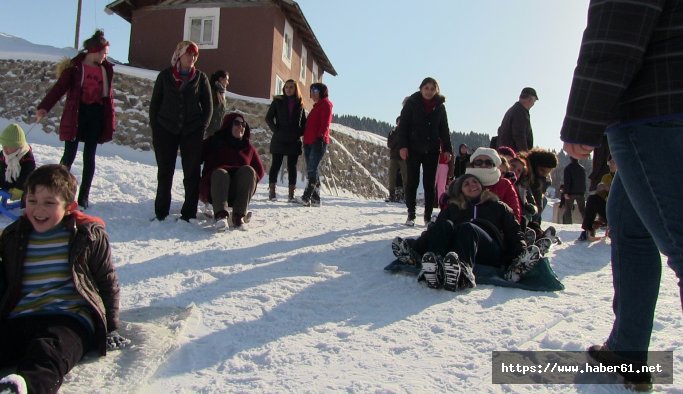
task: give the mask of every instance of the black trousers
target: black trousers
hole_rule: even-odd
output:
[[[178,150],[180,148],[181,161],[184,177],[183,182],[185,194],[184,202],[181,211],[181,218],[186,220],[196,217],[199,198],[199,186],[201,166],[201,148],[203,136],[202,131],[186,135],[177,135],[161,130],[153,130],[153,145],[158,168],[157,179],[158,183],[155,201],[155,214],[158,220],[163,220],[169,215],[172,197],[171,192]]]
[[[297,169],[298,155],[287,155],[287,161],[288,185],[296,185],[297,177]],[[269,173],[269,183],[277,183],[278,174],[282,165],[283,161],[285,155],[277,154],[272,154],[272,162],[271,167]]]
[[[64,150],[60,163],[66,166],[70,170],[76,156],[78,149],[79,141],[84,141],[83,160],[83,171],[80,184],[78,200],[79,204],[84,203],[88,201],[91,184],[94,177],[96,161],[96,153],[98,142],[102,132],[104,113],[104,107],[100,104],[81,104],[79,108],[79,117],[78,134],[77,138],[71,141],[65,141]]]
[[[63,382],[63,378],[75,365],[93,346],[92,336],[83,324],[73,317],[58,315],[49,315],[45,316],[28,316],[5,320],[0,323],[0,368],[16,367],[16,373],[25,379],[30,394],[56,393]]]
[[[591,232],[593,231],[593,224],[598,214],[604,219],[602,220],[607,220],[606,209],[606,201],[598,195],[594,194],[588,197],[585,208],[583,221],[582,225],[582,229]]]
[[[472,266],[478,264],[493,266],[500,266],[505,264],[501,261],[502,253],[501,248],[498,244],[488,233],[478,226],[470,222],[462,223],[454,226],[449,220],[439,220],[431,225],[428,231],[427,250],[444,257],[448,252],[455,251],[458,255],[460,260],[467,263]]]
[[[439,152],[422,154],[410,151],[406,161],[407,167],[407,184],[404,189],[407,209],[409,213],[414,215],[416,211],[416,197],[418,185],[420,177],[420,167],[422,167],[422,181],[425,199],[425,205],[424,218],[431,217],[435,198],[435,179],[438,162]]]

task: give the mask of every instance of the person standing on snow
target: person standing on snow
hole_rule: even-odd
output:
[[[496,148],[502,146],[507,146],[511,148],[516,152],[528,151],[533,148],[533,133],[530,121],[530,110],[538,100],[538,96],[534,88],[529,87],[525,87],[521,92],[518,100],[505,114],[497,133]]]

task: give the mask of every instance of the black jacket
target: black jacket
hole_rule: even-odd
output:
[[[390,150],[390,159],[401,159],[400,154],[400,148],[398,144],[398,127],[391,130],[387,138],[387,145]]]
[[[273,133],[270,145],[270,153],[282,155],[301,155],[302,151],[302,146],[301,137],[303,134],[306,122],[306,115],[301,105],[298,100],[294,97],[295,103],[290,117],[288,105],[288,98],[282,95],[277,95],[273,100],[265,117],[266,122]]]
[[[443,96],[435,96],[437,103],[436,107],[431,113],[427,114],[423,106],[421,93],[418,91],[410,96],[406,101],[400,116],[401,120],[398,129],[398,143],[399,149],[403,148],[407,148],[411,151],[421,154],[434,153],[439,153],[443,143],[443,151],[452,153],[453,151],[450,139],[450,133],[445,105]]]
[[[515,150],[515,152],[528,151],[533,147],[533,134],[530,121],[530,112],[520,102],[516,102],[505,114],[498,131],[497,138],[497,146],[508,146]]]
[[[150,126],[153,130],[162,130],[175,135],[189,135],[195,133],[205,133],[210,123],[212,115],[212,105],[211,90],[208,78],[203,72],[196,70],[195,76],[180,90],[176,82],[170,67],[159,73],[155,83],[149,108]]]

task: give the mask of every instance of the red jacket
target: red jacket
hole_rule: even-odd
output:
[[[508,205],[512,210],[518,222],[521,223],[521,209],[518,195],[516,190],[513,184],[509,180],[505,178],[501,178],[496,184],[489,186],[484,186],[484,190],[485,189],[489,190],[499,197],[500,201],[501,201]]]
[[[70,61],[69,66],[61,72],[56,83],[48,92],[37,108],[45,110],[49,112],[65,93],[66,98],[59,128],[59,137],[61,141],[71,141],[77,138],[78,134],[79,109],[80,105],[83,79],[83,61],[85,57],[85,53],[80,53]],[[107,82],[107,91],[104,95],[103,101],[104,105],[104,112],[102,130],[98,143],[104,143],[112,140],[115,127],[115,112],[113,100],[113,64],[105,60],[102,65],[106,73],[104,77]]]
[[[202,160],[204,164],[199,188],[200,194],[200,201],[209,203],[211,194],[211,175],[216,169],[235,170],[243,166],[248,165],[252,167],[255,171],[259,181],[264,177],[265,172],[263,164],[256,150],[249,141],[250,137],[250,129],[248,125],[247,126],[240,145],[231,134],[231,123],[233,118],[223,122],[225,126],[203,142],[202,149]],[[233,114],[230,114],[225,116],[227,120]]]
[[[324,139],[326,144],[330,144],[329,135],[329,129],[332,119],[332,109],[333,105],[331,101],[326,97],[315,103],[306,121],[303,138],[303,144],[312,144],[320,138]]]

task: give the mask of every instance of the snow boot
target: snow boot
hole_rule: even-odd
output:
[[[428,287],[433,288],[439,288],[443,287],[444,281],[444,274],[442,258],[431,252],[427,252],[423,255],[421,263],[422,265],[422,270],[418,278],[423,277],[426,282]]]
[[[408,215],[408,217],[405,223],[405,225],[410,227],[414,227],[415,225],[416,214],[413,212],[409,212]]]
[[[545,237],[539,239],[535,241],[534,245],[536,245],[539,249],[541,256],[545,256],[552,244],[552,242],[550,238],[545,238]]]
[[[25,379],[21,376],[17,374],[10,374],[0,379],[0,394],[27,394],[28,391]]]
[[[458,281],[458,289],[467,289],[476,287],[476,283],[475,276],[473,272],[473,268],[471,264],[460,260],[460,275]]]
[[[505,279],[511,282],[518,282],[527,273],[533,269],[538,262],[541,256],[538,246],[534,245],[530,245],[525,248],[520,255],[513,260],[504,275]]]
[[[216,230],[216,231],[220,232],[228,230],[229,226],[229,213],[226,211],[222,210],[215,213],[214,218],[214,226]]]
[[[406,264],[413,265],[417,265],[421,258],[419,254],[411,247],[408,240],[400,237],[396,237],[392,242],[392,251],[394,255],[401,263]]]
[[[269,200],[272,201],[276,201],[277,197],[276,196],[276,184],[274,183],[269,183]]]
[[[616,373],[620,375],[624,380],[623,384],[629,391],[644,392],[649,392],[652,390],[653,380],[652,374],[648,371],[639,372],[643,364],[636,361],[628,359],[619,355],[608,349],[606,345],[592,345],[587,349],[588,357],[593,362],[602,366],[606,366],[615,367]],[[633,370],[621,368],[618,368],[624,365],[633,366]]]
[[[583,230],[580,234],[577,240],[579,242],[584,242],[588,240],[587,231],[585,230]]]
[[[315,181],[309,180],[309,181],[301,197],[296,199],[295,202],[300,204],[304,206],[311,206],[311,197],[313,193],[315,186]]]
[[[245,224],[249,223],[251,219],[252,215],[252,212],[248,211],[245,215],[235,214],[233,211],[232,220],[233,224],[233,228],[237,230],[246,230],[246,228]]]
[[[443,287],[447,290],[452,291],[456,291],[458,288],[458,284],[461,273],[461,268],[460,261],[458,255],[454,252],[450,252],[445,255],[443,259],[444,282]]]
[[[321,203],[320,193],[320,189],[321,185],[319,179],[316,183],[312,193],[310,201],[312,207],[320,207]]]
[[[296,188],[296,185],[289,185],[288,188],[288,202],[291,203],[295,202],[295,198],[294,196]]]
[[[524,238],[527,245],[531,245],[535,243],[536,237],[536,232],[532,229],[527,227],[524,233]]]

